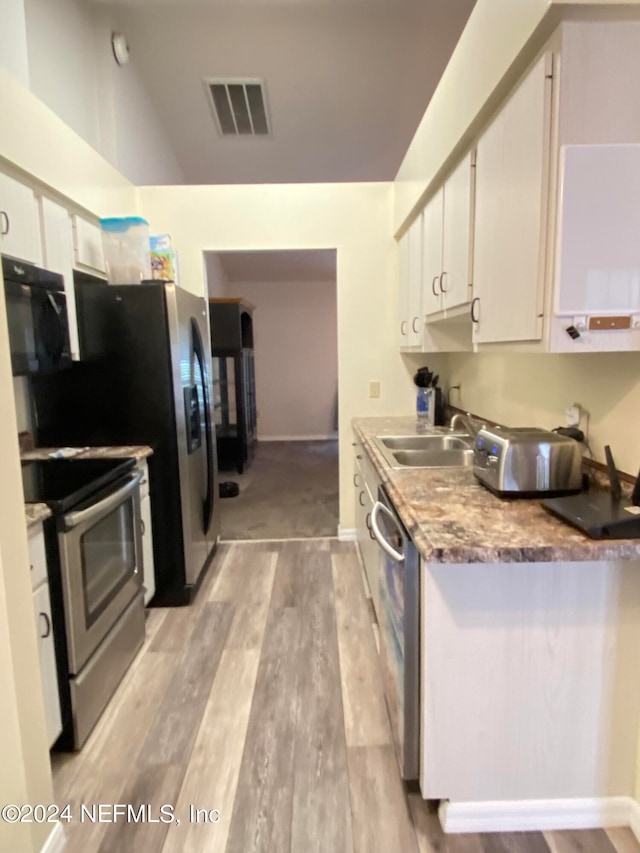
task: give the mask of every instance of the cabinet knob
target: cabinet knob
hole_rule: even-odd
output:
[[[43,639],[45,639],[49,637],[51,633],[51,623],[48,614],[44,612],[40,612],[39,616],[44,619],[45,625],[45,632],[39,636]]]
[[[441,293],[446,294],[447,290],[444,286],[444,281],[446,277],[447,273],[443,271],[439,277],[439,285]]]
[[[0,236],[5,236],[9,234],[10,228],[10,220],[8,214],[4,211],[0,211],[0,222],[2,223],[0,226]]]
[[[476,306],[479,305],[480,297],[476,297],[472,300],[470,309],[471,315],[471,321],[476,324],[479,322],[478,315],[476,311]]]

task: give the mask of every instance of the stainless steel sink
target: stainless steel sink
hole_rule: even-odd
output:
[[[468,434],[461,433],[457,434],[438,434],[406,436],[378,436],[374,440],[388,464],[394,469],[413,468],[449,468],[470,467],[473,463],[473,437]]]
[[[382,437],[378,440],[387,448],[394,450],[412,450],[410,451],[423,450],[426,452],[441,450],[467,449],[473,442],[473,438],[469,435],[459,434],[461,435],[426,435],[391,437]]]
[[[406,467],[415,468],[433,468],[472,467],[474,451],[470,448],[465,449],[423,450],[400,450],[392,453],[396,463],[394,467],[402,468]]]

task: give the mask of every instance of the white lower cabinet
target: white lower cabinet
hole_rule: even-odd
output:
[[[142,541],[143,559],[143,581],[145,589],[144,601],[145,605],[149,603],[155,594],[155,578],[151,513],[148,465],[145,460],[138,460],[137,467],[142,474],[142,478],[140,482],[140,506]]]
[[[361,557],[375,610],[379,612],[379,547],[373,535],[371,528],[371,515],[380,483],[371,466],[364,462],[363,451],[359,450],[356,455],[354,470],[354,482],[356,506],[356,521],[357,539]]]
[[[142,540],[144,571],[143,575],[145,591],[144,600],[146,606],[155,594],[155,582],[154,565],[153,544],[151,522],[150,498],[148,495],[141,499],[140,506],[142,529]]]
[[[40,666],[48,740],[49,746],[53,745],[62,731],[59,691],[55,653],[48,578],[47,573],[44,534],[41,525],[31,526],[28,532],[28,545],[33,597],[33,604],[38,642]]]
[[[35,614],[44,701],[47,733],[49,746],[53,745],[62,731],[58,681],[57,675],[50,600],[48,581],[39,586],[33,595],[34,612]]]

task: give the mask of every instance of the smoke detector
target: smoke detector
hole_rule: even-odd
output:
[[[267,136],[271,133],[268,113],[264,81],[257,79],[240,79],[206,78],[204,81],[212,108],[218,131],[222,136]]]

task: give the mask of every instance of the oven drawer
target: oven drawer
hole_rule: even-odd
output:
[[[79,749],[85,741],[144,641],[145,635],[145,613],[142,594],[138,594],[130,604],[100,645],[80,674],[70,680],[75,749]]]

